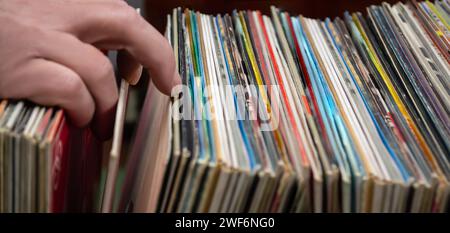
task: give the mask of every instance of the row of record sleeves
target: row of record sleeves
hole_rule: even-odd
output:
[[[450,65],[450,6],[447,1],[425,2],[413,2],[390,4],[385,3],[368,7],[366,14],[346,12],[341,18],[319,20],[292,14],[273,7],[269,17],[257,11],[235,11],[231,14],[209,15],[187,9],[176,8],[167,18],[166,36],[172,45],[183,84],[174,97],[169,108],[162,105],[158,111],[148,110],[147,115],[158,115],[161,121],[155,129],[162,133],[152,151],[140,144],[130,160],[141,162],[127,167],[127,176],[118,211],[151,212],[448,212],[450,193],[450,120]],[[149,94],[145,103],[155,102],[155,97]],[[160,111],[171,113],[170,122]]]
[[[365,13],[348,13],[334,19],[311,19],[272,7],[270,17],[258,11],[235,11],[230,14],[210,15],[177,7],[167,18],[166,37],[172,46],[183,85],[174,89],[172,97],[165,96],[150,82],[128,155],[120,160],[123,125],[128,97],[126,84],[122,85],[120,103],[117,111],[113,144],[105,183],[102,167],[102,145],[88,129],[75,129],[59,108],[43,107],[21,100],[2,100],[0,104],[0,212],[74,212],[99,211],[100,204],[103,212],[449,212],[450,186],[450,3],[445,1],[386,4],[368,7]]]

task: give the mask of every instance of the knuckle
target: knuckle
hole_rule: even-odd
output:
[[[25,27],[21,30],[25,30],[22,34],[23,37],[26,43],[29,47],[29,49],[25,50],[28,55],[31,56],[37,56],[43,52],[49,45],[48,43],[50,36],[49,36],[47,31],[37,27]]]
[[[141,22],[141,17],[134,8],[130,7],[129,5],[125,4],[126,5],[119,6],[117,11],[118,17],[119,22],[121,22],[126,26],[137,24]]]
[[[129,4],[125,1],[120,0],[118,1],[114,1],[110,2],[112,3],[118,7],[129,7]]]

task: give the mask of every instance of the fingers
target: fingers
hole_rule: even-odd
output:
[[[76,22],[77,25],[70,27],[71,33],[76,34],[83,42],[99,45],[104,45],[109,49],[115,45],[117,49],[125,49],[140,63],[149,70],[150,75],[157,88],[165,94],[169,94],[173,86],[181,83],[175,64],[174,56],[171,47],[166,39],[154,28],[149,24],[132,8],[122,1],[96,1],[94,2],[87,2],[83,4],[89,4],[90,9],[88,12],[84,6],[83,10],[83,18]]]
[[[83,43],[73,36],[67,34],[56,32],[47,32],[43,37],[44,41],[52,39],[52,46],[40,46],[39,51],[42,57],[59,63],[71,69],[79,75],[95,101],[95,113],[93,125],[93,129],[100,138],[108,138],[112,133],[112,127],[114,119],[114,114],[113,114],[118,97],[118,90],[112,65],[107,57],[100,51],[91,45]]]
[[[58,106],[65,109],[69,117],[76,126],[84,126],[89,123],[93,116],[95,107],[94,102],[88,90],[77,73],[61,65],[54,62],[42,59],[33,59],[22,67],[9,81],[2,83],[3,97],[15,99],[28,99],[38,104],[49,106]]]

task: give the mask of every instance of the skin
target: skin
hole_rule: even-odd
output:
[[[9,0],[0,2],[0,97],[11,99],[27,99],[38,104],[63,107],[75,126],[83,127],[92,122],[93,128],[101,137],[106,137],[110,134],[118,92],[112,65],[102,50],[120,50],[118,57],[120,76],[125,77],[132,84],[138,83],[140,75],[140,64],[147,69],[153,82],[160,91],[169,95],[173,86],[180,84],[180,78],[176,70],[175,61],[171,47],[165,38],[124,1],[116,0]]]

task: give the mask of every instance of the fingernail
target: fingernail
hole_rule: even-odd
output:
[[[143,70],[142,66],[140,66],[135,70],[134,70],[133,74],[132,74],[128,77],[127,78],[128,83],[131,85],[136,85],[138,81],[139,81],[142,74],[142,70]]]

